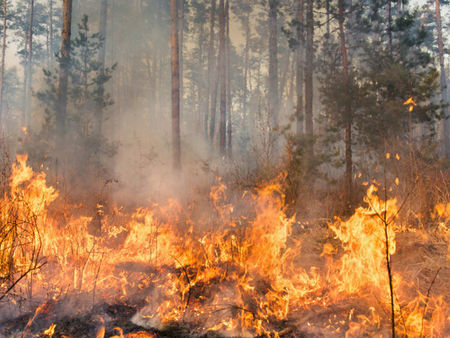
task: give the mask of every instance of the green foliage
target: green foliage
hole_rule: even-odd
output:
[[[78,35],[71,43],[71,56],[69,66],[69,73],[71,81],[70,91],[71,101],[77,113],[71,116],[72,120],[78,125],[75,129],[85,135],[93,134],[92,129],[101,117],[103,109],[114,103],[109,94],[104,94],[104,86],[110,80],[116,64],[109,68],[103,68],[101,63],[98,58],[98,53],[104,42],[99,33],[90,34],[88,24],[88,17],[84,16],[81,23],[78,26]]]
[[[69,81],[66,127],[68,144],[72,145],[68,151],[73,162],[74,171],[82,170],[87,177],[98,177],[99,171],[104,172],[103,161],[113,156],[116,151],[116,146],[108,142],[101,133],[101,126],[105,118],[104,114],[107,107],[113,104],[111,96],[105,92],[105,86],[111,78],[116,66],[102,67],[98,54],[104,42],[99,33],[90,33],[87,16],[84,16],[78,27],[78,35],[71,42],[70,58],[68,63]],[[42,148],[47,154],[54,146],[56,131],[55,120],[59,107],[59,99],[57,94],[58,86],[58,69],[51,71],[44,69],[45,89],[38,92],[37,97],[43,104],[45,108],[45,117],[42,130],[35,136],[44,147],[37,147],[34,139],[28,151],[38,157],[43,158],[44,154],[35,154]],[[57,62],[61,63],[63,61],[61,56],[57,54]]]
[[[29,27],[30,21],[29,0],[18,0],[14,7],[9,8],[10,13],[7,15],[10,17],[11,23],[7,28],[15,32],[14,41],[18,44],[17,53],[20,58],[23,64],[26,59],[26,52],[25,47],[27,43],[26,40],[28,37]],[[45,45],[45,37],[48,33],[48,28],[47,24],[49,19],[48,8],[38,1],[35,1],[33,12],[33,63],[44,60],[47,56]],[[55,28],[57,23],[55,22]]]
[[[417,11],[404,11],[394,16],[391,21],[392,48],[389,44],[389,26],[385,1],[370,1],[361,6],[353,16],[346,16],[347,28],[347,48],[351,58],[350,70],[351,84],[345,89],[340,55],[336,58],[328,58],[329,61],[321,65],[322,99],[330,131],[334,130],[340,133],[346,122],[346,110],[350,107],[352,113],[354,145],[372,154],[383,154],[383,139],[404,141],[408,140],[410,128],[417,123],[430,123],[440,118],[441,112],[434,99],[438,86],[438,75],[433,62],[427,32],[421,24]],[[403,104],[411,96],[418,105],[410,114]],[[335,42],[335,49],[339,48]]]
[[[285,190],[287,203],[292,203],[296,201],[300,201],[299,196],[305,196],[314,190],[314,183],[317,179],[326,177],[320,172],[320,166],[326,162],[330,161],[326,154],[321,151],[311,154],[310,150],[318,140],[305,135],[286,134],[286,146],[283,160],[283,164],[286,175],[284,191]]]

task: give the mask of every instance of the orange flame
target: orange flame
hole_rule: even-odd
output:
[[[241,202],[245,209],[230,202],[225,185],[221,181],[211,189],[210,200],[214,216],[196,218],[176,200],[139,208],[128,215],[116,207],[114,215],[102,214],[102,237],[91,235],[88,230],[92,217],[68,215],[63,223],[49,212],[48,206],[56,202],[59,193],[47,185],[45,173],[35,173],[28,165],[24,154],[13,167],[8,192],[0,201],[1,209],[15,212],[0,212],[2,224],[16,224],[11,219],[32,220],[33,227],[15,228],[26,241],[17,244],[17,237],[12,236],[0,243],[1,252],[10,253],[0,260],[1,277],[8,275],[9,258],[14,257],[14,271],[23,270],[37,253],[48,261],[47,265],[33,273],[33,295],[62,295],[73,292],[126,300],[130,294],[139,295],[148,302],[132,320],[144,326],[162,328],[171,322],[183,320],[199,323],[199,333],[214,331],[237,336],[280,335],[279,323],[306,317],[297,324],[308,331],[313,325],[306,312],[330,308],[350,299],[358,299],[345,314],[329,321],[336,324],[334,336],[347,330],[346,336],[381,335],[389,323],[386,314],[389,310],[389,294],[386,267],[385,219],[388,224],[389,254],[396,256],[398,234],[402,229],[396,223],[398,208],[396,198],[385,201],[378,197],[375,185],[370,186],[365,198],[366,206],[360,206],[348,220],[336,219],[328,224],[328,230],[314,228],[303,237],[296,234],[296,219],[287,215],[285,199],[280,181],[276,180],[242,195]],[[417,292],[414,285],[395,269],[394,281],[399,334],[414,336],[437,336],[445,329],[447,301],[443,296],[426,296]],[[435,209],[435,217],[440,223],[440,234],[447,244],[449,240],[447,223],[450,216],[450,204],[438,204]],[[117,327],[118,337],[154,337],[149,333],[142,332],[126,334]],[[310,245],[318,237],[314,259],[305,247]],[[104,337],[105,322],[101,318],[96,337]],[[330,233],[333,237],[324,242],[321,231]],[[42,306],[37,309],[29,325],[42,310]],[[21,250],[11,251],[11,246],[20,244]],[[0,284],[0,290],[6,288],[7,284]],[[32,251],[37,245],[40,251]]]

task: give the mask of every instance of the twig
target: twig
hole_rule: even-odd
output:
[[[43,262],[41,265],[30,268],[22,274],[19,278],[15,280],[11,286],[6,290],[3,293],[0,297],[0,301],[16,286],[19,282],[31,272],[39,269],[47,263],[48,262]]]
[[[190,300],[191,286],[192,286],[186,269],[184,265],[174,256],[170,255],[181,267],[186,277],[187,281],[189,285],[189,287],[187,299],[185,306],[185,310],[186,310],[189,304]],[[183,315],[184,317],[184,314]]]
[[[386,265],[388,274],[390,294],[391,306],[391,320],[392,334],[392,338],[395,338],[395,306],[392,274],[390,257],[389,248],[389,244],[388,228],[389,224],[387,218],[387,185],[386,180],[387,182],[386,167],[386,156],[384,156],[383,177],[384,175],[384,209],[383,216],[382,220],[384,224],[385,240],[385,245]],[[384,120],[383,123],[383,136],[384,154],[386,154],[386,139],[384,125]]]
[[[104,256],[104,252],[102,252],[101,257],[97,271],[95,277],[94,281],[93,294],[93,307],[95,304],[95,300],[96,288],[97,282],[101,267]]]
[[[427,294],[425,303],[422,316],[421,325],[421,329],[419,337],[423,337],[424,321],[424,317],[425,317],[429,301],[430,292],[441,269],[441,267],[439,267],[427,291]]]

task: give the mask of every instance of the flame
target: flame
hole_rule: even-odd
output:
[[[415,106],[416,106],[418,105],[414,102],[413,97],[409,97],[403,104],[403,105],[408,106],[408,111],[411,112],[413,111]]]
[[[389,259],[396,257],[397,238],[406,229],[396,224],[399,209],[395,198],[385,201],[379,197],[374,183],[369,187],[362,206],[347,220],[336,218],[321,232],[313,227],[303,238],[295,233],[298,226],[295,215],[288,217],[281,177],[243,194],[240,201],[231,204],[226,185],[220,180],[211,190],[209,197],[212,210],[207,217],[195,217],[192,209],[171,198],[167,203],[144,206],[129,214],[117,206],[112,215],[104,211],[101,202],[97,207],[95,218],[65,213],[63,219],[48,208],[58,204],[58,191],[47,185],[45,173],[36,173],[26,164],[27,156],[18,156],[9,181],[9,190],[0,201],[2,224],[10,224],[9,233],[0,244],[0,291],[8,288],[7,276],[19,275],[42,258],[48,263],[33,272],[33,294],[54,296],[72,293],[87,294],[98,299],[120,299],[125,301],[132,296],[145,300],[146,304],[132,319],[143,326],[162,329],[171,323],[183,321],[195,323],[199,334],[211,331],[233,336],[280,336],[283,332],[283,323],[290,321],[307,331],[315,326],[309,313],[349,304],[339,317],[330,317],[326,330],[334,330],[332,335],[361,336],[381,336],[389,325],[389,285],[386,267],[386,230],[388,239]],[[394,275],[395,302],[398,333],[410,336],[439,336],[446,326],[447,304],[445,297],[422,292],[395,268]],[[434,216],[439,225],[439,235],[448,245],[449,235],[447,223],[450,218],[450,204],[441,203],[435,206]],[[145,332],[127,333],[116,327],[117,337],[153,337],[157,335]],[[94,219],[100,219],[102,236],[91,235],[89,228]],[[105,336],[105,322],[102,317],[95,336]],[[27,327],[48,307],[43,305],[37,308]],[[311,260],[310,245],[317,239],[315,258]],[[27,282],[25,277],[18,285]]]
[[[52,337],[55,331],[56,325],[57,324],[51,324],[49,328],[42,333],[48,335],[51,337]]]

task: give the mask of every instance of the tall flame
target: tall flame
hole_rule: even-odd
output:
[[[68,294],[89,294],[94,299],[145,299],[147,305],[138,312],[133,320],[141,325],[162,328],[174,321],[194,323],[199,334],[209,331],[219,331],[224,334],[241,336],[264,335],[278,336],[285,322],[291,322],[302,330],[312,330],[310,313],[326,314],[327,309],[339,308],[339,316],[329,317],[326,327],[333,336],[347,330],[347,336],[382,335],[389,325],[389,287],[386,260],[385,220],[387,224],[389,252],[393,258],[396,313],[398,333],[412,336],[442,336],[448,319],[446,298],[421,292],[414,283],[404,278],[396,266],[397,237],[404,228],[396,225],[397,199],[383,200],[377,196],[376,186],[370,186],[362,206],[347,220],[337,218],[325,229],[311,227],[304,235],[299,235],[295,216],[287,217],[285,199],[279,179],[243,195],[238,203],[233,205],[227,195],[227,188],[221,181],[211,189],[210,198],[212,210],[206,218],[195,216],[179,202],[174,200],[139,208],[129,215],[116,209],[114,215],[101,215],[101,236],[91,234],[89,227],[94,218],[67,213],[64,219],[49,210],[49,205],[57,204],[58,191],[47,185],[45,173],[36,173],[26,164],[27,156],[20,156],[13,166],[9,189],[1,200],[2,238],[0,245],[0,291],[7,291],[13,280],[29,269],[33,269],[33,295],[58,297]],[[440,237],[448,244],[449,204],[436,205],[435,217],[440,223]],[[133,337],[138,335],[126,334],[118,328],[119,337]],[[307,250],[316,239],[315,254]],[[97,334],[105,335],[105,328],[103,323]],[[17,285],[27,283],[27,277],[17,281]],[[37,264],[45,259],[47,265]]]

